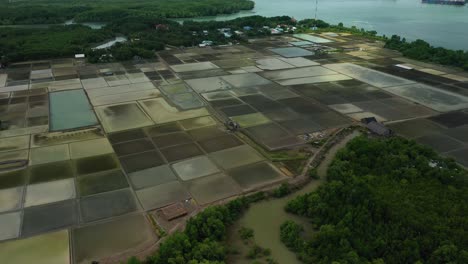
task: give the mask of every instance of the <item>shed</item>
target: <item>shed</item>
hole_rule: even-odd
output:
[[[393,133],[393,131],[385,126],[384,124],[374,121],[367,123],[367,127],[371,132],[380,136],[391,136]]]

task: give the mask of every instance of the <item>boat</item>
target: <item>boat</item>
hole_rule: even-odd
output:
[[[433,4],[451,5],[457,5],[462,6],[466,4],[466,0],[422,0],[422,3]]]

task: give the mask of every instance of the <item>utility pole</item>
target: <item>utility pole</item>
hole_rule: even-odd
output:
[[[315,12],[314,23],[313,30],[317,30],[317,21],[318,5],[318,0],[316,0]]]

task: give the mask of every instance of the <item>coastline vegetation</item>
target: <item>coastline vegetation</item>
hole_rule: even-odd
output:
[[[400,52],[406,57],[417,60],[430,62],[445,65],[458,67],[462,68],[468,72],[468,52],[460,50],[456,51],[447,49],[440,47],[433,47],[428,43],[424,41],[419,39],[415,41],[411,42],[406,41],[406,39],[396,35],[393,35],[391,38],[387,39],[385,47],[391,49],[396,50]]]
[[[210,21],[198,22],[189,20],[181,24],[167,18],[176,17],[191,17],[229,13],[253,8],[251,1],[244,0],[232,1],[223,0],[219,1],[205,0],[191,1],[188,5],[186,0],[156,1],[156,2],[144,0],[137,3],[130,3],[114,0],[106,6],[102,0],[93,1],[81,0],[72,5],[61,0],[52,1],[50,12],[39,8],[45,15],[34,15],[34,7],[30,11],[26,6],[33,5],[44,8],[43,0],[30,2],[13,2],[0,11],[0,24],[45,23],[56,23],[71,19],[83,22],[105,21],[107,25],[100,29],[95,29],[82,25],[60,25],[44,28],[0,27],[0,63],[4,64],[21,61],[65,57],[84,52],[90,62],[126,61],[135,57],[148,58],[154,57],[156,51],[164,50],[166,46],[179,47],[187,47],[196,46],[206,39],[217,45],[246,42],[249,37],[269,36],[271,32],[263,27],[273,28],[279,25],[289,25],[297,27],[296,33],[303,32],[345,32],[362,37],[384,41],[385,47],[402,52],[403,56],[418,60],[459,67],[468,70],[468,52],[436,48],[421,40],[409,42],[398,36],[387,37],[378,35],[376,31],[369,31],[352,27],[347,27],[342,24],[332,25],[321,20],[308,19],[297,21],[287,16],[272,17],[252,16],[226,21]],[[125,43],[120,43],[106,49],[98,50],[92,48],[99,44],[122,34],[130,40]],[[228,38],[217,30],[221,28],[229,28],[233,31],[243,31],[243,35],[234,34]],[[51,12],[55,8],[66,8],[73,10],[65,12]],[[28,20],[33,18],[41,17],[47,21]],[[21,8],[29,11],[23,12],[8,9]],[[8,18],[11,13],[18,17]],[[151,8],[156,8],[157,12],[153,12]],[[249,26],[252,30],[243,30]],[[210,5],[213,1],[219,4]],[[93,9],[96,5],[102,8]],[[143,8],[147,3],[149,8]]]
[[[304,239],[303,228],[294,222],[288,221],[281,226],[281,239],[284,244],[297,253],[299,259],[305,263],[468,263],[468,253],[466,247],[468,240],[468,232],[465,227],[468,222],[466,202],[468,198],[467,172],[459,167],[453,160],[440,157],[432,150],[402,138],[374,139],[361,136],[351,141],[346,148],[339,152],[328,171],[328,182],[320,187],[317,191],[300,196],[290,201],[285,209],[289,212],[309,218],[318,231],[309,239]]]
[[[136,1],[114,0],[79,0],[75,1],[57,0],[9,1],[11,0],[0,0],[0,25],[48,24],[59,24],[72,19],[77,22],[111,22],[119,18],[135,17],[152,19],[157,18],[189,18],[203,16],[212,16],[220,14],[230,14],[244,10],[251,10],[255,5],[253,1],[247,0],[195,0],[191,1],[185,0],[142,0]]]

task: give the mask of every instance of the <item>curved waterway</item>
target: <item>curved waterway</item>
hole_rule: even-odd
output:
[[[314,180],[309,183],[300,190],[288,196],[278,199],[267,200],[253,204],[246,212],[240,220],[235,224],[231,230],[230,239],[231,246],[240,252],[227,261],[228,263],[237,264],[251,263],[252,260],[245,258],[248,248],[244,246],[242,242],[235,232],[241,227],[246,227],[254,229],[255,241],[261,247],[270,249],[272,258],[281,264],[299,264],[301,263],[296,257],[280,240],[280,225],[287,220],[292,220],[303,225],[307,233],[310,235],[313,231],[310,223],[304,218],[284,212],[284,208],[287,202],[300,195],[314,191],[325,181],[326,176],[326,172],[337,152],[347,144],[352,139],[359,135],[359,132],[353,132],[329,150],[326,156],[317,169],[320,180]]]
[[[369,30],[375,30],[380,34],[392,35],[396,34],[405,37],[410,40],[423,39],[434,45],[454,49],[468,50],[468,6],[456,6],[429,4],[424,4],[419,0],[318,0],[318,18],[333,24],[342,22],[347,26],[355,26]],[[273,16],[289,15],[298,19],[311,18],[315,16],[315,0],[254,0],[257,6],[251,11],[246,11],[235,14],[213,17],[199,18],[195,20],[227,20],[250,15]]]

